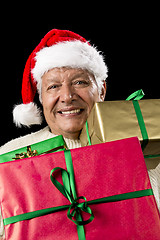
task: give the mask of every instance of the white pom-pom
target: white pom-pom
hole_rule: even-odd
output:
[[[37,105],[32,102],[31,103],[25,104],[16,105],[13,110],[13,120],[17,127],[21,127],[23,125],[29,127],[31,126],[29,125],[39,124],[39,126],[42,122],[41,110],[37,107]]]

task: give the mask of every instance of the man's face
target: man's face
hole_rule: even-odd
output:
[[[67,138],[75,139],[78,138],[80,131],[83,127],[95,102],[99,101],[104,100],[105,93],[101,94],[101,96],[99,95],[97,85],[93,75],[86,70],[79,69],[65,68],[54,68],[43,75],[42,80],[42,102],[44,115],[47,122],[51,130],[51,132],[57,135],[62,135]]]

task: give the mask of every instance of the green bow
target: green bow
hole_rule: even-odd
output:
[[[73,221],[76,225],[85,225],[91,222],[94,218],[94,216],[91,210],[88,206],[85,197],[81,196],[77,198],[75,194],[74,195],[75,190],[71,188],[70,176],[68,172],[64,169],[58,167],[56,168],[55,168],[51,171],[50,176],[52,182],[55,186],[63,195],[63,196],[67,198],[71,203],[70,207],[69,207],[67,215],[69,219]],[[54,177],[54,173],[58,171],[60,171],[62,175],[63,185],[57,181]],[[88,213],[90,216],[91,217],[87,220],[83,221],[80,215],[80,211],[82,211]],[[80,198],[81,199],[85,201],[80,203],[79,202]],[[76,220],[73,219],[76,214]]]

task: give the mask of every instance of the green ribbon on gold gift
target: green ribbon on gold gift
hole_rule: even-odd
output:
[[[141,100],[145,94],[144,93],[142,89],[136,91],[135,92],[128,96],[127,100],[126,98],[127,101],[131,100],[138,101],[136,100]]]
[[[132,101],[135,111],[138,121],[142,136],[143,140],[142,144],[141,145],[143,151],[147,145],[149,140],[148,135],[145,124],[143,117],[138,101],[139,100],[143,98],[144,94],[143,90],[141,90],[143,89],[139,90],[131,94],[126,100],[129,101],[127,100],[132,100]]]
[[[126,99],[127,101],[132,100],[132,101],[135,111],[138,121],[142,136],[143,140],[142,144],[141,145],[143,151],[148,143],[148,136],[144,121],[142,113],[139,105],[138,100],[142,99],[144,95],[144,93],[142,89],[141,89],[137,91],[136,91],[133,93]],[[89,134],[88,123],[86,120],[86,128],[87,136],[89,144],[89,145],[93,145],[91,143],[90,135]]]
[[[106,197],[92,200],[88,202],[84,196],[77,197],[75,185],[74,171],[73,167],[72,158],[70,150],[64,151],[67,170],[63,169],[59,167],[52,169],[50,175],[51,180],[54,185],[63,195],[65,197],[69,200],[70,204],[66,205],[39,210],[37,211],[29,212],[14,216],[7,218],[3,219],[4,225],[12,224],[17,222],[31,219],[54,213],[59,211],[68,210],[67,214],[68,218],[74,222],[77,226],[77,231],[79,240],[85,240],[85,234],[84,225],[88,224],[93,221],[94,217],[93,213],[89,205],[104,203],[115,202],[125,200],[153,195],[152,189],[146,189],[138,191],[130,192]],[[58,171],[61,172],[63,185],[55,179],[54,173]],[[83,220],[82,216],[82,212],[88,213],[89,217],[87,220]],[[80,202],[81,199],[84,202]]]

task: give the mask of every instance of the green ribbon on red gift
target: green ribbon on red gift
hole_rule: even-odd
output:
[[[59,167],[52,169],[50,175],[51,180],[54,185],[63,195],[65,197],[69,200],[70,204],[61,206],[44,209],[39,210],[25,213],[7,218],[3,219],[4,225],[12,224],[20,221],[29,220],[34,218],[39,217],[68,209],[67,215],[69,219],[73,221],[77,226],[78,236],[79,240],[85,240],[85,234],[84,225],[88,224],[93,221],[94,217],[93,213],[89,205],[104,203],[115,202],[125,200],[153,195],[152,189],[146,189],[138,191],[129,192],[127,193],[110,196],[89,201],[88,202],[84,196],[77,197],[75,185],[74,171],[73,167],[72,158],[70,150],[64,151],[67,170]],[[57,181],[54,175],[58,170],[62,176],[63,185]],[[82,216],[82,212],[88,213],[89,217],[87,220],[83,220]],[[80,199],[85,201],[81,202],[79,201]]]

